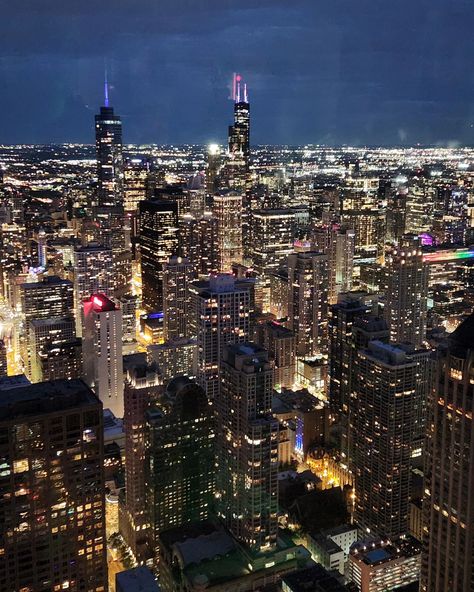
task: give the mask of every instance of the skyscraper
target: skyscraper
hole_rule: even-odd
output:
[[[451,334],[448,349],[442,352],[438,361],[435,386],[429,397],[425,462],[425,497],[423,503],[423,541],[421,591],[426,592],[465,592],[474,588],[474,506],[473,501],[474,479],[474,318],[472,314]]]
[[[73,284],[68,280],[60,278],[56,276],[46,276],[42,281],[38,282],[24,283],[21,287],[21,302],[22,310],[26,323],[32,320],[60,317],[72,316],[74,307],[73,302]]]
[[[178,224],[178,206],[176,202],[165,200],[144,200],[139,203],[139,229],[138,242],[141,266],[142,286],[142,304],[144,309],[150,312],[163,312],[163,267],[170,257],[177,254],[178,242],[177,234]]]
[[[277,322],[270,321],[258,324],[255,330],[257,343],[267,350],[270,358],[274,364],[274,386],[291,389],[295,383],[296,363],[296,343],[295,336],[293,332]]]
[[[191,296],[189,290],[189,285],[194,276],[192,263],[189,260],[174,256],[169,259],[164,265],[163,278],[163,301],[164,323],[164,335],[166,340],[190,337],[190,332],[189,317],[191,312],[190,307]]]
[[[0,486],[3,492],[0,506],[1,534],[0,575],[1,589],[10,591],[69,590],[73,592],[88,591],[101,592],[107,589],[106,543],[105,536],[105,497],[102,405],[91,390],[80,380],[59,380],[3,391],[0,400],[0,455],[1,459]]]
[[[388,537],[406,534],[408,530],[408,507],[410,496],[412,457],[415,451],[415,443],[424,426],[424,411],[426,397],[430,388],[431,370],[428,350],[413,350],[372,340],[367,349],[358,351],[354,360],[349,415],[349,466],[354,475],[355,487],[355,517],[358,524],[369,532]]]
[[[229,126],[228,141],[228,148],[229,160],[227,164],[227,172],[230,187],[237,187],[244,190],[248,187],[249,179],[250,149],[250,107],[248,99],[247,85],[242,83],[241,75],[235,74],[233,84],[234,118],[234,124]]]
[[[104,106],[100,108],[100,113],[95,116],[96,153],[97,159],[98,193],[97,198],[98,206],[94,208],[93,217],[97,225],[99,232],[97,239],[101,244],[112,249],[113,259],[113,269],[114,293],[118,298],[130,290],[131,270],[130,231],[124,209],[124,167],[122,149],[122,127],[121,118],[114,113],[114,109],[109,105],[108,88],[106,81],[105,90]]]
[[[297,355],[301,357],[312,357],[318,354],[327,353],[328,339],[328,279],[327,256],[319,252],[306,251],[293,253],[288,257],[289,302],[288,307],[289,327],[295,333],[297,346]]]
[[[224,190],[213,196],[213,214],[217,222],[217,245],[218,269],[220,273],[229,273],[232,269],[232,265],[242,263],[243,259],[242,226],[242,205],[243,201],[242,194],[233,190]]]
[[[150,538],[150,517],[146,507],[145,486],[145,461],[146,427],[145,416],[147,409],[157,400],[160,380],[155,366],[144,363],[140,363],[128,368],[124,391],[124,421],[125,445],[125,495],[119,498],[119,530],[127,544],[131,549],[137,561],[142,562],[151,557]]]
[[[211,408],[203,390],[187,377],[177,377],[168,384],[162,405],[152,407],[147,413],[146,469],[146,486],[147,506],[151,519],[152,536],[155,541],[161,531],[193,521],[205,520],[209,515],[214,493],[214,435]]]
[[[197,335],[198,345],[198,382],[205,391],[209,399],[213,400],[217,395],[219,386],[219,364],[224,347],[229,344],[248,341],[251,335],[252,321],[252,316],[254,309],[254,280],[236,280],[231,274],[222,274],[205,281],[193,282],[190,287],[192,302],[193,320],[195,324],[193,331]]]
[[[328,301],[330,305],[337,303],[337,297],[340,292],[346,292],[352,290],[353,276],[353,266],[355,239],[355,234],[353,230],[342,227],[339,224],[331,223],[324,226],[319,226],[313,236],[317,250],[327,254],[329,279],[328,288]]]
[[[405,235],[397,246],[387,248],[385,266],[385,299],[384,316],[390,329],[391,341],[398,342],[408,342],[417,347],[421,346],[425,340],[427,317],[428,269],[423,261],[420,240],[412,235]]]
[[[100,107],[100,112],[95,117],[95,128],[97,163],[98,191],[98,202],[100,207],[124,206],[124,179],[122,145],[122,124],[120,116],[116,115],[113,108],[109,105],[108,88],[106,81],[105,88],[104,106]]]
[[[278,461],[278,422],[271,414],[271,404],[273,388],[273,368],[266,351],[251,342],[226,346],[221,361],[221,388],[219,396],[215,401],[217,424],[217,480],[218,512],[236,538],[246,544],[254,552],[270,551],[276,547],[278,523],[277,519],[278,497],[277,481]]]
[[[83,328],[83,301],[88,298],[93,294],[100,293],[110,297],[113,295],[114,282],[112,250],[97,244],[90,244],[86,246],[79,247],[74,249],[73,257],[74,275],[74,302],[76,322],[76,332],[78,336],[82,336]]]
[[[84,374],[86,382],[92,387],[103,404],[104,408],[110,408],[116,417],[123,417],[124,411],[123,388],[122,329],[122,314],[117,305],[103,294],[94,294],[88,299],[84,301],[84,323],[83,354]]]

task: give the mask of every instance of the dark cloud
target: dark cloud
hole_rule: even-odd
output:
[[[114,104],[123,117],[127,141],[173,142],[223,140],[231,114],[227,86],[233,71],[240,70],[248,80],[251,92],[254,142],[314,142],[384,144],[407,142],[435,143],[454,140],[472,144],[474,80],[471,63],[474,52],[474,2],[459,0],[241,0],[24,0],[4,3],[0,25],[0,142],[91,141],[92,133],[91,119],[100,101],[104,63],[108,68]]]

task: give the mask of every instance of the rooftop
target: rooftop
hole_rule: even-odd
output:
[[[118,592],[159,592],[160,588],[150,569],[144,566],[140,566],[116,574],[116,588]]]
[[[17,387],[3,390],[0,399],[0,420],[7,421],[16,418],[41,415],[65,410],[82,406],[100,405],[99,401],[92,390],[81,379],[67,380],[62,379]]]
[[[325,569],[319,564],[285,575],[281,580],[291,592],[347,592],[347,588]]]

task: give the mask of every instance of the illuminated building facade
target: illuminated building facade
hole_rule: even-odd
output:
[[[46,358],[50,355],[56,355],[55,348],[59,347],[63,344],[71,342],[76,339],[75,328],[75,322],[73,317],[41,319],[28,322],[27,344],[28,354],[28,363],[25,369],[27,376],[32,383],[41,382],[48,379],[43,374],[43,368]],[[67,375],[62,375],[57,378],[67,378]]]
[[[246,280],[236,280],[231,274],[222,274],[205,281],[193,282],[190,287],[192,302],[192,313],[195,326],[193,330],[197,336],[198,350],[198,382],[205,391],[209,399],[213,400],[217,396],[219,387],[219,364],[224,347],[229,344],[248,341],[251,335],[252,327],[252,315],[254,311],[254,281],[250,279]]]
[[[233,84],[234,118],[234,124],[229,126],[228,139],[228,161],[226,164],[226,172],[230,186],[238,188],[245,191],[249,183],[250,147],[250,108],[246,84],[242,84],[242,80],[240,74],[235,74]]]
[[[142,363],[132,366],[127,372],[124,391],[124,419],[123,424],[125,436],[125,495],[119,498],[119,530],[127,544],[131,549],[137,561],[142,562],[151,557],[150,540],[150,516],[146,509],[145,459],[146,425],[145,414],[149,407],[157,400],[160,387],[160,381],[155,366]]]
[[[164,323],[164,334],[165,340],[184,338],[190,337],[190,327],[189,323],[190,307],[190,300],[189,285],[192,280],[194,275],[192,263],[189,260],[174,256],[169,259],[164,265],[163,278],[163,301]]]
[[[163,401],[160,405],[151,407],[146,414],[147,427],[146,446],[146,498],[151,520],[152,537],[156,548],[159,533],[170,528],[180,526],[189,522],[208,519],[212,506],[215,486],[214,463],[214,434],[211,408],[203,390],[187,377],[177,377],[168,384]]]
[[[0,505],[1,529],[0,581],[2,590],[59,590],[105,592],[107,588],[106,543],[105,536],[104,461],[102,405],[91,390],[80,380],[59,380],[1,391],[0,403],[1,461],[0,484],[4,494]]]
[[[325,253],[328,258],[328,271],[329,275],[328,292],[328,301],[330,305],[337,303],[337,297],[340,292],[346,292],[352,290],[353,277],[355,234],[353,230],[344,228],[334,222],[328,225],[317,227],[314,232],[313,237],[316,250]]]
[[[385,299],[384,316],[390,329],[391,341],[400,343],[407,342],[419,347],[423,344],[426,335],[428,284],[428,269],[424,263],[419,238],[409,235],[405,235],[398,246],[387,248],[385,263]]]
[[[122,328],[122,312],[114,302],[102,294],[96,294],[84,301],[84,326],[83,349],[84,376],[87,383],[92,387],[103,404],[104,408],[110,409],[116,417],[121,418],[124,412],[123,389]]]
[[[281,266],[286,264],[287,257],[293,250],[293,244],[296,232],[296,215],[293,209],[265,209],[252,211],[250,217],[250,225],[251,239],[249,249],[253,267],[259,276],[259,288],[264,291],[263,307],[265,311],[270,309],[270,279],[269,274],[278,270]]]
[[[270,358],[274,364],[274,384],[276,388],[292,388],[295,382],[296,364],[296,341],[294,333],[279,323],[268,321],[270,322],[261,323],[256,326],[256,342],[268,351]]]
[[[231,271],[233,264],[240,264],[243,260],[242,229],[242,194],[232,190],[224,190],[213,196],[213,214],[217,222],[217,242],[218,270],[222,273],[227,273]]]
[[[444,592],[448,590],[463,592],[472,589],[474,581],[474,511],[472,500],[474,488],[474,338],[474,316],[470,315],[450,336],[448,349],[441,355],[437,365],[437,374],[435,387],[429,396],[428,407],[423,514],[423,544],[421,590],[425,592]]]
[[[195,378],[197,371],[197,357],[198,351],[196,339],[190,339],[182,338],[180,339],[170,340],[160,344],[147,346],[147,355],[148,359],[156,364],[163,382],[165,384],[174,377],[184,375]]]
[[[413,351],[399,346],[386,344],[379,341],[370,341],[367,349],[358,351],[353,361],[352,371],[351,398],[349,404],[349,466],[355,479],[355,519],[363,530],[383,536],[398,536],[408,532],[408,516],[413,456],[421,454],[420,437],[424,428],[424,413],[426,397],[431,386],[430,354],[428,350]]]
[[[178,247],[177,231],[178,227],[178,203],[168,200],[144,200],[139,203],[139,224],[138,243],[141,265],[142,289],[142,307],[149,312],[163,312],[163,273],[164,265],[171,256],[175,255]]]
[[[112,267],[113,263],[111,249],[109,249],[97,244],[89,244],[88,246],[78,247],[74,249],[73,257],[74,277],[74,301],[76,321],[76,331],[78,336],[82,336],[82,311],[83,301],[91,296],[92,294],[99,293],[109,296],[113,295],[114,284]]]
[[[221,363],[221,389],[215,404],[217,423],[217,478],[218,512],[235,537],[246,544],[254,552],[270,551],[276,547],[278,525],[277,521],[278,499],[277,477],[278,465],[278,422],[271,414],[271,407],[273,387],[273,368],[266,351],[259,346],[248,342],[230,345],[224,348]]]
[[[297,355],[301,357],[310,357],[320,354],[327,353],[328,339],[328,265],[327,256],[318,252],[307,251],[290,254],[288,258],[288,276],[289,292],[288,315],[288,326],[296,335]]]
[[[384,243],[385,229],[385,213],[380,203],[379,194],[379,178],[355,176],[347,179],[343,192],[341,204],[341,222],[344,227],[353,229],[355,236],[354,252],[356,265],[363,261],[373,261],[381,252]]]
[[[352,546],[349,555],[349,565],[348,569],[349,579],[356,584],[360,592],[384,592],[388,590],[404,589],[417,584],[419,578],[420,564],[420,543],[415,539],[409,536],[390,539],[377,539],[358,542]]]

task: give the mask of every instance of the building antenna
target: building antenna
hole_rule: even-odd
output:
[[[104,103],[105,107],[109,107],[109,90],[108,85],[107,68],[105,68],[104,79]]]
[[[248,103],[248,96],[247,85],[248,84],[244,83],[244,102],[247,103]]]

